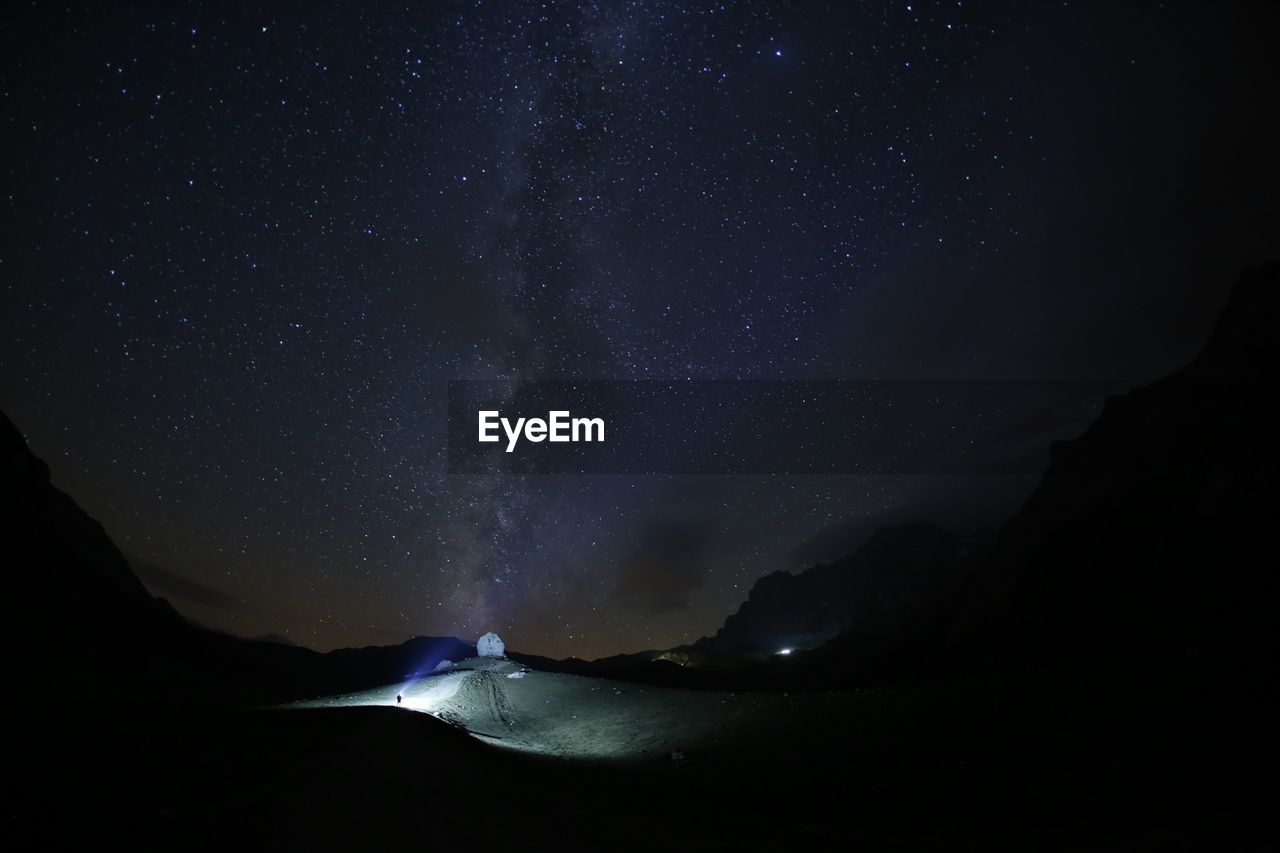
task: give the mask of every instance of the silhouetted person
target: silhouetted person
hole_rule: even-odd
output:
[[[402,700],[402,696],[401,694],[397,694],[397,705],[401,704]]]

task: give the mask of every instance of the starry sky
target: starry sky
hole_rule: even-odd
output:
[[[5,10],[0,83],[7,150],[0,260],[0,404],[51,466],[54,480],[102,523],[150,587],[198,623],[246,636],[274,634],[320,649],[497,629],[516,650],[586,657],[674,645],[713,632],[761,575],[840,557],[877,525],[929,517],[966,530],[994,523],[1034,485],[1034,476],[460,476],[446,470],[445,383],[457,379],[1152,379],[1192,357],[1238,272],[1277,253],[1274,20],[1246,4],[489,2],[225,3],[12,3]]]

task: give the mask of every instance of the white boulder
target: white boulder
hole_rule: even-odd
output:
[[[499,635],[493,632],[488,632],[479,638],[477,645],[477,655],[483,657],[504,657],[505,653],[505,646]]]

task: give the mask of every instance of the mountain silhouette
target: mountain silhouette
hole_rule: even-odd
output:
[[[10,648],[35,650],[35,654],[16,656],[20,674],[28,683],[61,695],[69,684],[103,697],[136,699],[160,694],[181,700],[227,704],[281,700],[312,694],[394,682],[431,669],[441,658],[460,659],[475,654],[474,646],[452,638],[418,637],[398,646],[339,650],[326,654],[288,644],[273,635],[249,641],[187,623],[164,599],[152,597],[101,525],[50,482],[48,466],[31,452],[17,427],[0,412],[0,516],[6,526],[1,545],[9,581],[3,620]]]
[[[813,648],[853,630],[869,638],[891,636],[905,627],[905,620],[955,587],[959,558],[968,543],[936,525],[922,523],[878,529],[865,544],[848,556],[831,564],[820,564],[796,575],[778,571],[757,581],[745,602],[701,648],[707,651],[772,654],[780,649]]]
[[[1269,557],[1280,470],[1276,436],[1280,434],[1275,329],[1280,321],[1280,264],[1248,270],[1236,285],[1207,343],[1189,365],[1164,379],[1107,400],[1097,420],[1079,438],[1054,444],[1043,480],[1015,516],[989,536],[967,540],[925,523],[883,529],[847,558],[794,575],[778,572],[762,578],[714,636],[680,649],[618,656],[595,664],[512,655],[555,670],[690,681],[669,663],[740,664],[784,648],[813,648],[809,662],[766,662],[769,678],[792,678],[816,671],[856,682],[910,679],[991,667],[1035,665],[1141,649],[1180,659],[1211,659],[1237,667],[1274,669],[1278,627],[1272,615],[1280,587]],[[451,638],[418,638],[399,646],[341,650],[326,655],[279,643],[246,641],[188,625],[166,602],[150,595],[100,525],[50,483],[47,465],[31,453],[16,426],[0,414],[0,511],[10,531],[3,539],[10,587],[5,623],[14,643],[42,650],[35,674],[57,681],[106,673],[198,695],[277,696],[394,681],[473,652],[475,647]]]
[[[1280,264],[1248,270],[1234,288],[1211,337],[1191,364],[1160,381],[1108,399],[1098,419],[1078,438],[1054,444],[1047,472],[1022,509],[995,535],[968,573],[971,581],[914,639],[918,666],[927,649],[935,667],[978,661],[1039,662],[1138,648],[1161,654],[1212,657],[1224,663],[1257,665],[1274,660],[1277,636],[1274,612],[1280,580],[1269,556],[1275,547],[1273,511],[1280,488],[1280,409],[1276,327],[1280,320]]]
[[[713,636],[667,654],[668,660],[711,667],[741,665],[741,658],[792,646],[817,647],[807,661],[770,662],[771,677],[795,678],[818,672],[864,683],[938,676],[982,669],[1045,664],[1139,651],[1179,659],[1208,660],[1256,671],[1274,671],[1280,579],[1269,556],[1275,547],[1272,508],[1278,505],[1280,413],[1276,328],[1280,323],[1280,264],[1250,269],[1237,282],[1208,341],[1190,365],[1159,381],[1107,399],[1098,419],[1079,437],[1052,445],[1049,465],[1038,486],[1014,517],[985,538],[962,540],[928,524],[884,529],[847,558],[793,575],[778,571],[757,581],[745,602]]]

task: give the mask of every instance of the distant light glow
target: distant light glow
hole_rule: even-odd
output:
[[[776,654],[781,655],[789,655],[793,652],[791,648],[783,648],[778,650]]]

